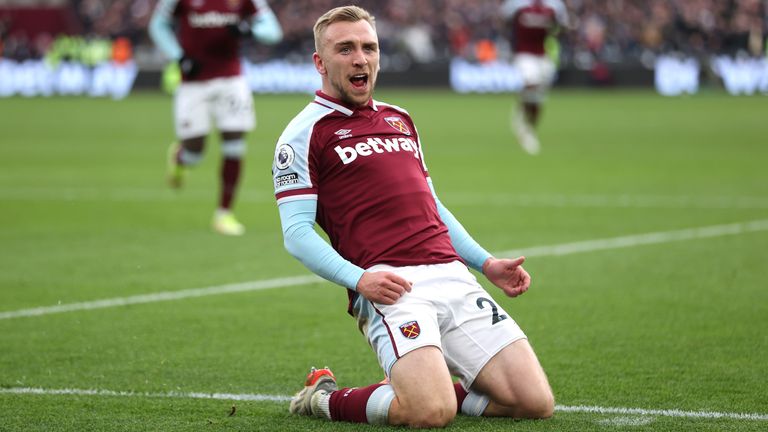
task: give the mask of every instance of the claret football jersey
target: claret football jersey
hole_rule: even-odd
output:
[[[351,262],[363,268],[378,264],[399,266],[444,263],[460,259],[451,243],[447,228],[441,220],[427,181],[428,175],[417,131],[408,113],[400,108],[372,100],[365,106],[352,108],[318,91],[313,101],[291,121],[278,140],[273,165],[273,178],[278,204],[296,199],[317,199],[317,222],[327,234],[334,249]]]
[[[568,18],[566,6],[559,0],[506,0],[502,5],[501,12],[505,19],[509,19],[512,27],[512,36],[513,52],[518,53],[528,53],[538,55],[545,55],[545,41],[550,32],[558,26],[567,25]]]
[[[240,72],[240,38],[229,30],[227,26],[236,25],[241,21],[257,14],[258,10],[254,0],[164,0],[173,4],[172,8],[168,8],[176,19],[178,40],[185,54],[201,63],[200,74],[193,80],[206,80],[219,77],[237,76]]]

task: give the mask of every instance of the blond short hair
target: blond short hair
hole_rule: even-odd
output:
[[[366,10],[357,6],[342,6],[330,10],[320,17],[316,22],[313,29],[314,33],[315,48],[318,53],[320,52],[322,36],[327,28],[332,24],[338,22],[355,22],[363,20],[367,21],[375,31],[375,17]]]

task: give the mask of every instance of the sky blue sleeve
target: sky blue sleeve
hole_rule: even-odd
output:
[[[160,0],[155,9],[149,24],[149,34],[153,41],[169,60],[176,61],[182,57],[183,51],[177,39],[172,27],[173,13],[177,1],[173,0]]]
[[[300,261],[313,272],[326,279],[352,290],[356,289],[357,283],[363,274],[364,270],[345,259],[324,240],[314,229],[317,205],[317,201],[312,199],[304,199],[293,201],[284,202],[278,205],[284,238],[284,245],[288,252]]]
[[[437,205],[439,214],[443,222],[448,228],[452,244],[460,256],[469,266],[478,271],[482,272],[482,267],[486,260],[493,256],[477,243],[447,208],[441,203],[436,194],[433,186],[431,180],[427,180]]]
[[[266,2],[259,0],[257,3],[259,10],[252,24],[252,32],[255,38],[262,43],[272,45],[281,41],[283,37],[282,29],[275,15]]]

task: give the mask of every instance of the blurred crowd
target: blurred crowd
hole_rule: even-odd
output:
[[[768,0],[564,0],[571,17],[571,26],[560,34],[560,57],[562,64],[587,69],[603,64],[651,65],[657,54],[677,52],[698,58],[718,54],[765,56],[765,42],[768,31]],[[274,48],[247,44],[245,55],[255,61],[271,58],[282,58],[292,61],[307,61],[313,51],[312,26],[319,15],[330,8],[342,4],[359,4],[374,13],[382,46],[382,67],[386,70],[404,69],[413,65],[445,62],[455,57],[483,61],[509,58],[508,33],[499,17],[498,8],[502,0],[351,0],[344,2],[333,0],[304,0],[274,1],[270,3],[284,29],[285,40]],[[128,39],[136,52],[145,53],[144,61],[162,61],[148,37],[146,28],[157,0],[64,0],[74,18],[76,29],[84,38]],[[0,55],[9,58],[42,57],[57,35],[28,35],[12,24],[11,18],[0,5]],[[27,4],[46,3],[52,0],[23,0]]]
[[[574,20],[574,30],[563,35],[563,47],[567,49],[571,62],[578,66],[594,61],[613,63],[625,61],[638,61],[650,65],[654,57],[661,53],[677,53],[702,60],[712,55],[751,56],[756,57],[765,56],[765,41],[768,34],[768,1],[760,0],[566,0],[568,7]]]

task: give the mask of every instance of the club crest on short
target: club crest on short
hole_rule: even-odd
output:
[[[399,326],[400,331],[406,338],[411,339],[415,339],[419,336],[420,332],[420,327],[417,321],[409,321]]]

